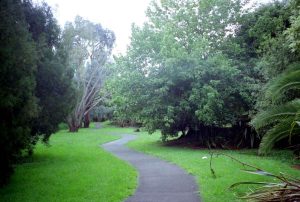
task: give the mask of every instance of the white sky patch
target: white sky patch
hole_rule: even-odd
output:
[[[148,6],[151,0],[44,0],[46,2],[53,8],[53,12],[59,23],[63,27],[67,21],[74,21],[75,16],[78,15],[95,23],[100,23],[103,27],[114,31],[116,36],[116,40],[115,47],[113,51],[114,54],[125,53],[126,49],[130,42],[131,28],[132,22],[140,26],[146,21],[145,13]],[[257,2],[262,3],[268,2],[271,0],[250,0],[253,2]],[[43,0],[32,0],[35,2],[42,2]]]
[[[125,53],[127,46],[130,42],[131,28],[132,22],[138,25],[142,25],[146,20],[145,12],[151,0],[84,0],[43,0],[46,2],[53,8],[54,15],[57,19],[62,28],[67,21],[74,21],[75,16],[79,15],[82,17],[95,23],[99,23],[105,28],[112,30],[116,36],[116,40],[115,47],[113,51],[114,54]],[[34,0],[34,2],[42,2],[42,0]]]

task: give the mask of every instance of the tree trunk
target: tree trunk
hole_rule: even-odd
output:
[[[85,114],[87,115],[84,116],[84,128],[89,128],[90,123],[90,119],[89,112]]]
[[[74,126],[70,126],[69,124],[69,132],[78,132],[78,127]]]
[[[73,116],[72,118],[68,119],[68,122],[69,132],[78,132],[78,131],[80,127],[75,120]]]

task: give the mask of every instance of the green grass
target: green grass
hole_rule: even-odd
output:
[[[274,180],[261,176],[253,175],[240,171],[242,167],[241,165],[224,156],[219,156],[213,160],[213,167],[218,178],[213,178],[210,172],[209,161],[209,150],[195,150],[187,148],[169,147],[163,145],[160,140],[160,136],[157,132],[150,136],[142,131],[137,140],[129,143],[128,146],[136,150],[150,154],[174,163],[178,165],[196,177],[199,186],[202,199],[206,202],[233,201],[239,201],[236,196],[239,196],[246,191],[249,191],[249,187],[245,186],[241,186],[229,192],[228,187],[232,184],[241,181],[265,181]],[[222,152],[230,155],[246,163],[251,164],[271,172],[276,173],[282,172],[291,174],[292,175],[298,177],[300,176],[300,171],[291,168],[291,164],[296,163],[290,153],[286,151],[281,151],[275,152],[271,157],[263,157],[257,156],[255,150],[225,151],[221,151]],[[208,157],[206,158],[202,159],[202,157]]]
[[[82,129],[77,133],[68,133],[65,129],[51,136],[50,143],[50,147],[40,144],[37,145],[34,155],[26,160],[26,162],[17,166],[14,174],[9,185],[4,188],[0,189],[0,201],[26,201],[30,202],[39,201],[101,201],[105,202],[116,201],[121,201],[133,193],[136,187],[137,174],[134,168],[128,164],[116,158],[98,146],[98,145],[120,138],[117,136],[113,136],[108,134],[130,133],[133,129],[124,129],[117,128],[104,124],[101,129]]]
[[[98,146],[104,143],[119,138],[118,134],[133,133],[133,128],[118,128],[103,123],[101,129],[94,129],[93,123],[90,129],[81,129],[79,133],[68,133],[65,129],[51,136],[50,143],[50,147],[40,144],[37,145],[34,155],[26,160],[25,163],[18,165],[9,185],[4,188],[0,189],[0,201],[78,201],[99,201],[104,202],[117,201],[121,201],[134,192],[137,185],[137,174],[134,168],[125,162],[118,159],[113,156]],[[136,150],[151,154],[176,164],[195,176],[199,185],[201,196],[206,202],[231,201],[240,201],[235,197],[248,190],[248,187],[239,187],[233,191],[229,191],[228,187],[232,184],[239,181],[265,181],[270,179],[260,176],[256,176],[241,172],[242,166],[228,158],[221,156],[214,159],[213,166],[216,172],[217,178],[213,178],[210,172],[209,162],[209,154],[208,150],[195,150],[187,148],[171,147],[164,146],[160,140],[160,135],[156,133],[150,136],[144,132],[136,133],[139,138],[128,145]],[[240,151],[221,151],[245,162],[275,173],[284,172],[296,176],[300,176],[299,170],[291,169],[291,164],[296,163],[288,152],[284,151],[275,152],[271,157],[258,157],[255,150],[242,150]],[[202,159],[202,157],[208,157],[207,159]]]

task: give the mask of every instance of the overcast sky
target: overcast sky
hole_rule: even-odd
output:
[[[62,27],[67,21],[73,21],[76,15],[79,15],[86,19],[87,19],[96,23],[101,23],[102,26],[111,30],[115,32],[116,38],[116,42],[113,54],[121,53],[125,53],[127,45],[130,43],[131,25],[132,23],[136,23],[138,25],[142,25],[146,18],[145,16],[145,12],[151,0],[44,0],[46,2],[53,8],[54,15],[58,20],[59,23]],[[270,0],[253,0],[251,1],[265,2]],[[42,0],[34,0],[34,2],[41,2]]]
[[[131,25],[133,23],[140,25],[146,20],[145,12],[151,0],[43,0],[50,5],[53,9],[54,14],[58,21],[61,26],[64,26],[65,22],[69,21],[73,21],[76,15],[80,15],[84,18],[96,23],[100,23],[103,27],[111,30],[115,32],[116,37],[116,41],[114,51],[115,54],[120,53],[125,53],[127,45],[130,43]],[[36,0],[33,2],[41,2],[41,0]]]

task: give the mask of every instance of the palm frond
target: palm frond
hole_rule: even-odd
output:
[[[279,76],[269,84],[268,89],[266,93],[267,97],[273,98],[272,99],[273,101],[277,100],[280,96],[285,94],[288,91],[292,89],[300,89],[300,66],[295,66],[282,74]]]
[[[264,135],[260,144],[259,150],[259,154],[266,154],[270,152],[276,142],[288,137],[293,136],[298,134],[299,136],[300,128],[298,127],[294,127],[293,131],[291,131],[291,125],[294,121],[294,118],[292,117],[288,118],[274,126],[272,129],[268,130],[266,134]]]
[[[257,130],[261,129],[261,128],[273,123],[277,122],[290,117],[293,117],[298,116],[296,115],[300,113],[300,99],[297,99],[282,105],[273,107],[268,110],[264,111],[260,113],[253,119],[251,123],[255,128]],[[290,124],[289,127],[291,126]]]

